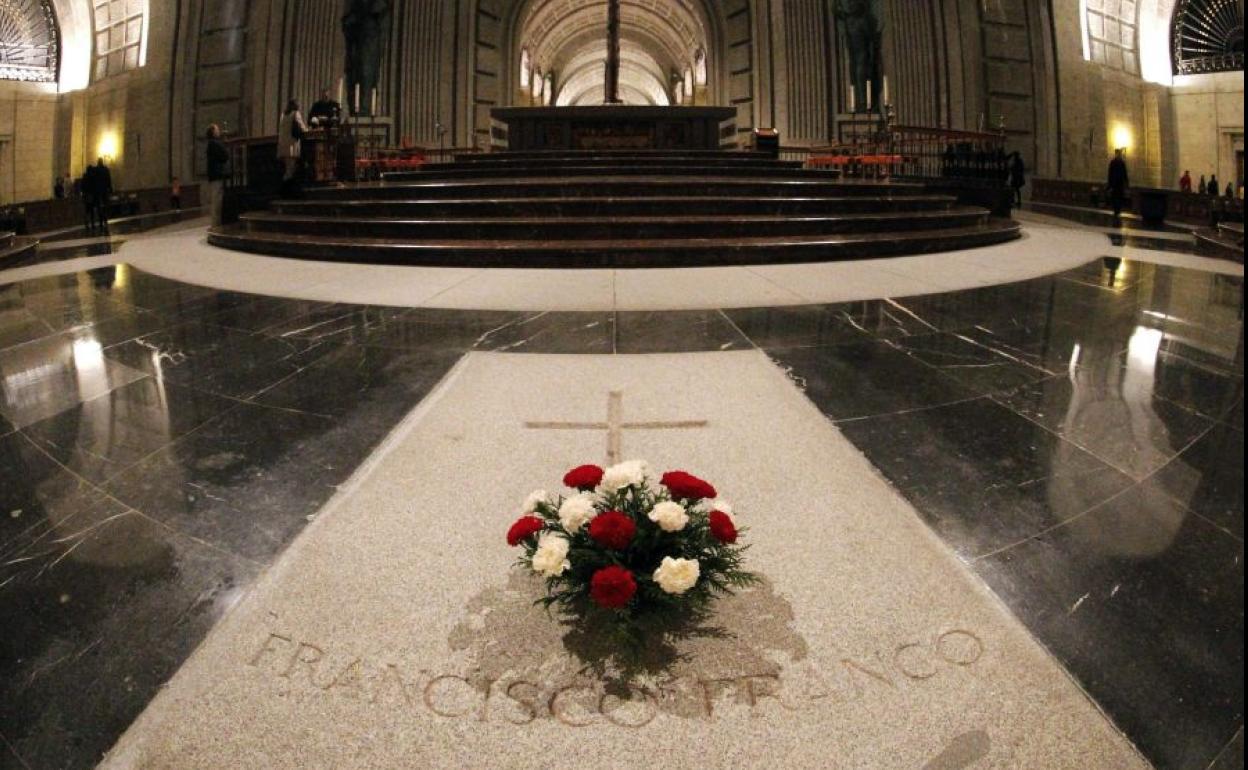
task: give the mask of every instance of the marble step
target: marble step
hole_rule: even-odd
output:
[[[11,232],[0,233],[0,267],[9,267],[23,263],[30,259],[34,254],[39,242],[37,238],[18,236]]]
[[[575,218],[547,216],[479,218],[397,219],[372,216],[326,218],[262,212],[243,215],[240,221],[252,232],[429,240],[488,239],[629,239],[781,236],[955,228],[987,222],[988,211],[975,207],[960,207],[955,209],[920,212],[861,213],[835,216],[720,215],[698,216],[681,215],[632,217],[620,216]]]
[[[521,165],[492,168],[478,168],[471,166],[456,166],[439,169],[428,167],[418,171],[388,172],[382,175],[385,182],[394,183],[449,179],[495,178],[526,178],[549,172],[565,177],[610,176],[647,176],[740,177],[758,178],[762,175],[769,178],[839,179],[841,175],[839,171],[806,169],[801,167],[769,167],[764,170],[750,167],[734,166],[638,165],[600,164],[596,165],[562,165],[547,170],[539,166]]]
[[[762,264],[871,258],[965,249],[1009,241],[1019,236],[1019,224],[1011,220],[991,219],[985,223],[966,227],[895,232],[789,236],[785,237],[549,240],[501,240],[411,241],[380,238],[327,237],[284,233],[250,233],[243,224],[210,229],[209,242],[220,247],[271,255],[322,260],[393,264],[501,267],[622,268]]]
[[[868,182],[815,178],[752,177],[738,178],[723,176],[671,177],[654,175],[632,176],[577,177],[543,176],[413,182],[370,182],[328,187],[311,187],[304,190],[307,199],[322,200],[545,197],[723,196],[746,197],[842,197],[856,195],[875,197],[893,197],[922,194],[925,189],[922,184]]]
[[[888,197],[853,196],[808,197],[770,197],[766,198],[717,196],[682,197],[667,196],[607,197],[509,197],[497,198],[382,200],[276,200],[270,208],[279,213],[325,217],[350,216],[372,216],[402,218],[532,216],[536,210],[544,216],[662,216],[677,211],[686,215],[740,215],[783,214],[787,215],[844,214],[859,212],[920,211],[949,209],[956,204],[953,196],[925,194]]]
[[[1193,233],[1196,243],[1196,252],[1203,255],[1244,263],[1244,245],[1242,227],[1242,223],[1237,233],[1234,228],[1228,228],[1221,225],[1216,229],[1212,228],[1205,228],[1197,230]]]
[[[495,159],[469,162],[435,162],[422,164],[415,172],[455,169],[480,169],[529,168],[548,169],[570,167],[668,167],[743,168],[763,170],[774,169],[801,169],[805,164],[801,161],[791,161],[766,158],[672,158],[643,156],[631,157],[610,157],[606,158],[575,156],[553,156],[548,158],[512,160]]]

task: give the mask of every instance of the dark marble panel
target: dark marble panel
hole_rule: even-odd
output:
[[[974,557],[1011,545],[1085,512],[1132,484],[1131,479],[1057,436],[985,398],[945,406],[841,423],[841,431],[908,498],[930,526],[963,557]]]
[[[975,562],[978,572],[1159,768],[1206,768],[1242,721],[1244,702],[1243,635],[1243,543],[1193,515],[1155,490],[1135,486],[1084,516],[1028,542]]]
[[[1051,376],[1048,371],[983,343],[978,343],[956,332],[904,337],[893,343],[908,354],[961,384],[978,394],[985,394],[1009,390]]]
[[[195,318],[242,331],[254,332],[288,322],[306,315],[333,307],[344,307],[330,303],[279,298],[229,292],[217,292],[184,309],[180,315],[188,319]]]
[[[80,476],[70,472],[56,462],[29,439],[18,432],[0,438],[0,557],[6,556],[35,530],[73,521],[85,513],[110,504],[102,492]]]
[[[833,420],[844,420],[931,407],[975,398],[974,392],[884,341],[875,341],[818,348],[793,348],[767,350],[768,354],[781,366],[816,405]]]
[[[867,341],[870,335],[860,326],[858,317],[851,307],[859,303],[846,304],[728,309],[721,312],[754,344],[763,348],[783,348],[821,346]]]
[[[5,292],[0,289],[0,350],[42,338],[53,333],[51,325],[29,312],[19,304],[10,306],[6,301]]]
[[[174,441],[210,419],[237,405],[236,401],[202,391],[182,387],[148,377],[82,403],[55,416],[25,427],[25,434],[50,455],[76,473],[94,482],[100,483]]]
[[[1106,233],[1111,245],[1120,247],[1124,246],[1145,249],[1167,251],[1176,253],[1197,254],[1195,240],[1180,240],[1165,238],[1129,235],[1118,233]]]
[[[333,349],[330,343],[312,343],[304,340],[271,338],[226,328],[202,321],[187,321],[159,332],[106,349],[108,358],[149,374],[163,381],[238,398],[249,398],[289,376]]]
[[[718,310],[695,310],[691,311],[621,312],[616,315],[615,353],[644,353],[714,351],[745,349],[753,346],[750,341]]]
[[[175,529],[248,558],[268,561],[292,540],[373,445],[328,418],[243,403],[113,478],[105,488],[118,499]]]
[[[1213,762],[1209,765],[1208,770],[1243,770],[1245,763],[1245,754],[1243,724],[1241,724],[1234,737]]]
[[[519,314],[504,325],[487,331],[480,336],[474,345],[474,349],[499,352],[554,353],[612,353],[614,348],[614,314],[609,312],[543,312]]]
[[[1244,535],[1244,433],[1224,424],[1217,424],[1144,483],[1147,487],[1159,489],[1191,510],[1242,539]]]
[[[41,522],[34,532],[10,544],[13,556],[0,565],[0,652],[0,730],[29,767],[93,767],[254,578],[259,567],[185,537],[114,503],[86,511],[71,521]]]
[[[13,424],[0,414],[0,438],[7,435],[15,430]]]
[[[256,402],[271,406],[336,417],[350,417],[360,430],[381,437],[423,398],[461,356],[461,352],[435,350],[413,351],[356,345],[342,347],[257,397]]]
[[[1162,351],[1154,359],[1153,385],[1158,396],[1178,405],[1215,420],[1223,420],[1233,413],[1236,404],[1242,402],[1244,383],[1242,364],[1237,373],[1232,372],[1229,367],[1209,366],[1207,353],[1198,360],[1188,356],[1169,353]]]
[[[271,337],[306,341],[310,343],[331,342],[358,342],[364,339],[374,330],[386,327],[408,312],[408,308],[399,308],[340,304],[325,306],[264,328],[260,333]]]
[[[1210,420],[1161,398],[1154,393],[1151,377],[1128,364],[1112,361],[1103,369],[1081,370],[1074,376],[1060,376],[1030,384],[1009,392],[994,394],[992,398],[1012,410],[1043,426],[1138,480],[1157,470],[1211,426]]]
[[[19,428],[65,411],[83,401],[105,394],[116,388],[144,377],[146,373],[105,357],[102,344],[89,337],[59,334],[0,351],[0,413]]]
[[[468,350],[479,344],[488,346],[495,334],[505,333],[508,327],[530,319],[537,314],[506,311],[453,310],[430,308],[416,308],[387,324],[370,329],[361,341],[366,345],[409,350]]]

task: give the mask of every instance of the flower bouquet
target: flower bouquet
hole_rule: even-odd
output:
[[[734,523],[731,506],[719,499],[713,485],[683,471],[665,472],[655,486],[645,462],[630,460],[605,469],[591,464],[574,468],[565,475],[564,483],[577,492],[569,496],[549,496],[543,489],[532,493],[523,505],[522,515],[507,532],[508,544],[524,548],[518,563],[545,578],[546,595],[537,602],[609,634],[636,654],[653,634],[667,634],[676,626],[705,618],[714,599],[758,582],[757,576],[741,568],[746,546],[737,545],[741,532]]]

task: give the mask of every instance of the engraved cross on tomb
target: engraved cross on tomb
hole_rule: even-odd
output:
[[[623,391],[610,391],[608,395],[607,408],[607,420],[603,422],[525,421],[524,426],[530,429],[575,430],[602,430],[607,432],[607,464],[614,464],[620,461],[623,432],[627,430],[653,430],[705,428],[709,423],[705,420],[651,421],[635,421],[631,422],[623,420]]]

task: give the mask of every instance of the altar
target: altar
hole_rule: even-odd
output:
[[[689,106],[603,105],[567,107],[507,107],[491,109],[493,146],[514,151],[551,150],[718,149],[724,145],[736,145],[736,108],[730,107]]]

